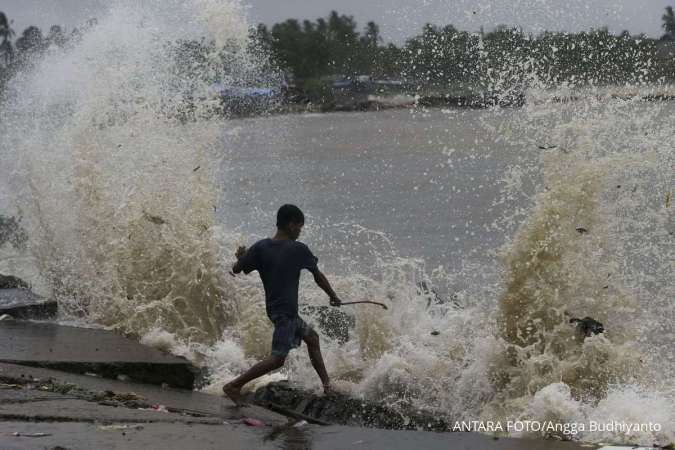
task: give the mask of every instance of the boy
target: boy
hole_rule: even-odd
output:
[[[232,268],[232,274],[243,272],[247,274],[254,270],[258,271],[264,285],[267,315],[274,325],[271,355],[256,364],[245,373],[223,386],[223,391],[236,405],[241,405],[241,388],[247,383],[283,366],[288,352],[301,344],[301,340],[306,343],[310,360],[322,382],[325,394],[331,391],[330,381],[321,354],[318,334],[298,316],[298,287],[301,269],[307,269],[312,273],[315,281],[328,295],[332,306],[340,306],[341,302],[328,281],[317,266],[318,259],[314,256],[306,245],[297,241],[304,224],[304,215],[297,206],[286,204],[279,209],[277,215],[277,231],[274,237],[258,241],[248,250],[243,246],[238,248],[236,252],[237,261]]]

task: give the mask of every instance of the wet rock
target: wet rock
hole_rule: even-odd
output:
[[[29,285],[25,282],[19,278],[14,276],[8,275],[4,275],[0,274],[0,289],[28,289]]]
[[[355,327],[355,319],[354,317],[335,307],[323,306],[304,305],[300,309],[301,315],[310,316],[316,319],[319,328],[321,332],[332,339],[336,340],[340,343],[346,343],[349,339],[349,329]]]
[[[0,289],[0,316],[4,315],[8,315],[16,319],[29,319],[42,320],[56,317],[58,307],[56,301],[46,299],[35,294],[31,291],[27,289],[9,288],[11,289]]]
[[[420,411],[410,406],[399,406],[395,408],[380,403],[352,398],[343,394],[317,395],[297,388],[285,382],[278,382],[269,384],[260,388],[254,393],[249,395],[247,400],[261,406],[272,407],[278,412],[288,410],[290,414],[297,413],[325,423],[386,429],[407,430],[452,431],[452,422],[439,417],[431,412]]]

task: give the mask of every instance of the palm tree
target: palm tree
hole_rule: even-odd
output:
[[[17,39],[16,43],[16,47],[19,52],[28,53],[32,53],[37,52],[42,50],[44,46],[44,39],[41,31],[38,27],[34,26],[30,26],[24,30],[21,37]]]
[[[672,39],[675,39],[675,17],[672,6],[666,7],[666,13],[662,17],[663,22],[662,26],[666,32],[666,36],[668,36]]]
[[[10,23],[6,15],[2,12],[0,12],[0,58],[4,59],[4,64],[10,64],[13,53],[13,49],[12,45],[11,40],[15,33],[10,26]]]

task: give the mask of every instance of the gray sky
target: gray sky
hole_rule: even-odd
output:
[[[339,0],[241,0],[247,6],[252,23],[263,22],[270,24],[290,18],[309,19],[325,16],[333,9],[343,14],[353,15],[361,27],[371,19],[380,25],[383,37],[389,41],[402,42],[405,38],[418,33],[424,23],[429,22],[441,25],[451,23],[461,30],[478,31],[482,25],[487,31],[498,24],[517,25],[528,31],[556,30],[576,31],[608,25],[611,31],[617,32],[626,29],[635,34],[643,32],[654,37],[662,35],[661,18],[666,6],[675,4],[675,0]],[[52,24],[59,24],[71,28],[83,22],[88,18],[101,15],[111,0],[0,0],[0,10],[6,13],[14,22],[13,27],[18,35],[28,25],[34,24],[45,30]]]

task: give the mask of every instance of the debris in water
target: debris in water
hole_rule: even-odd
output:
[[[569,323],[577,323],[576,327],[579,332],[585,337],[589,337],[592,335],[597,334],[604,333],[604,328],[603,324],[587,316],[583,319],[573,318],[569,319]]]
[[[38,437],[43,437],[52,436],[52,434],[46,433],[39,433],[41,432],[33,433],[27,433],[15,432],[14,431],[13,436],[18,437],[29,437],[33,438]]]
[[[436,336],[440,335],[440,332],[435,330],[430,333],[432,336]]]
[[[109,425],[99,426],[98,429],[104,431],[127,430],[141,430],[145,427],[139,424],[112,424],[114,425]]]
[[[198,171],[200,168],[200,166],[198,166],[194,168],[193,171],[194,172]]]
[[[589,231],[586,228],[582,227],[577,227],[576,230],[578,232],[581,234],[587,233]]]
[[[143,217],[147,220],[153,223],[158,225],[162,225],[167,223],[165,220],[158,216],[154,216],[149,214],[145,211],[143,211]]]
[[[244,417],[241,422],[249,426],[258,427],[262,427],[266,425],[263,422],[259,420],[254,418]]]

